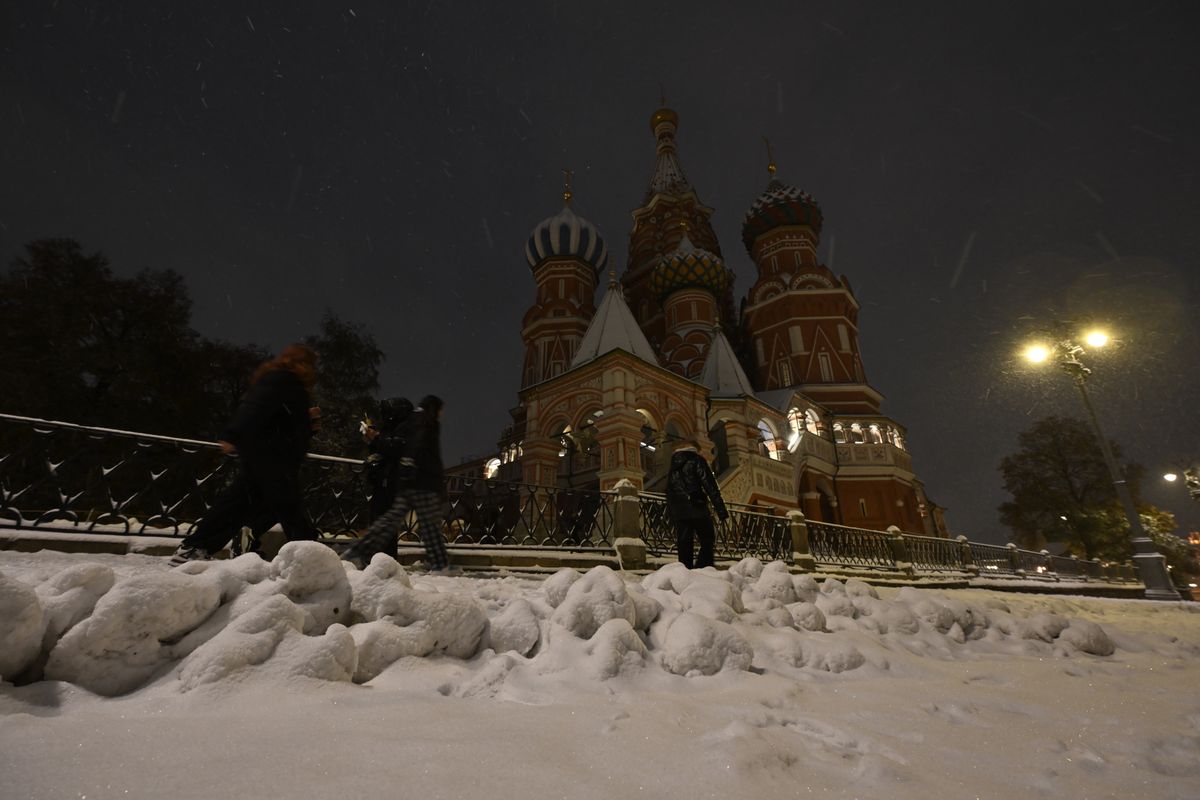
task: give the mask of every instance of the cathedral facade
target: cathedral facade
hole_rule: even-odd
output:
[[[647,491],[662,491],[672,449],[693,438],[709,456],[726,500],[783,511],[797,508],[816,521],[881,530],[893,525],[913,534],[946,535],[941,516],[914,473],[904,428],[881,411],[882,395],[867,382],[858,344],[858,304],[847,278],[835,275],[817,256],[823,213],[811,195],[777,180],[772,163],[769,184],[745,212],[741,239],[757,270],[757,278],[743,299],[735,305],[732,271],[725,265],[711,219],[714,210],[703,203],[683,170],[676,146],[677,113],[662,107],[650,119],[656,145],[656,165],[641,205],[634,211],[626,269],[617,279],[606,243],[596,226],[573,212],[569,182],[562,211],[537,225],[525,247],[535,297],[521,323],[525,348],[518,405],[494,455],[478,464],[486,476],[538,485],[609,489],[625,478]]]

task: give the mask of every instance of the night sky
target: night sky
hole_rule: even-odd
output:
[[[1102,320],[1121,341],[1094,359],[1093,396],[1110,435],[1149,470],[1146,497],[1200,528],[1200,507],[1156,476],[1175,459],[1199,459],[1200,269],[1200,50],[1195,41],[1200,12],[1191,2],[1110,3],[610,2],[577,3],[57,2],[6,2],[0,8],[0,250],[5,266],[35,237],[70,237],[109,256],[119,275],[150,267],[182,272],[195,302],[193,326],[206,336],[276,348],[315,330],[325,307],[370,327],[385,352],[383,394],[445,396],[447,461],[491,451],[516,399],[521,362],[520,318],[534,297],[523,245],[535,224],[561,209],[561,168],[575,169],[575,210],[598,225],[623,271],[633,209],[641,203],[655,160],[648,120],[663,93],[678,113],[680,160],[713,218],[740,299],[754,278],[740,239],[741,216],[768,181],[762,135],[771,137],[782,179],[813,193],[826,215],[821,255],[835,272],[847,274],[861,303],[860,334],[867,379],[887,397],[883,410],[908,427],[916,468],[955,531],[983,541],[1005,541],[995,510],[1005,497],[996,464],[1040,415],[1082,413],[1066,375],[1033,373],[1013,357],[1027,333],[1060,320]]]

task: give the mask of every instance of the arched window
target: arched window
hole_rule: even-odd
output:
[[[819,420],[819,418],[813,409],[809,409],[805,411],[805,426],[808,431],[815,435],[821,435]]]
[[[852,443],[864,443],[865,439],[864,432],[861,424],[857,422],[851,424],[850,429],[850,437]]]
[[[868,435],[870,443],[877,444],[883,444],[883,438],[879,424],[871,424],[868,428]]]
[[[834,441],[837,443],[846,443],[847,439],[844,426],[839,422],[834,422],[833,427]]]
[[[782,460],[782,452],[781,443],[776,433],[768,420],[764,419],[760,420],[757,426],[760,434],[760,450],[762,454],[774,460]]]
[[[489,480],[497,477],[501,466],[501,458],[492,458],[486,462],[484,470],[484,478]]]

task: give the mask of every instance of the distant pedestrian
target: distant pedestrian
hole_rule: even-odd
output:
[[[667,480],[666,499],[667,513],[675,528],[679,561],[689,568],[701,568],[714,565],[715,532],[709,508],[710,502],[723,522],[729,516],[711,468],[698,452],[698,441],[689,438],[673,453]],[[693,561],[694,539],[699,539],[699,556]]]
[[[417,530],[426,552],[428,567],[431,572],[449,572],[448,556],[440,524],[445,515],[446,497],[445,481],[440,446],[440,418],[445,404],[440,398],[430,395],[422,399],[403,427],[405,440],[398,468],[398,484],[395,500],[391,508],[374,522],[368,531],[343,554],[342,558],[363,567],[379,552],[394,553],[400,528],[405,524],[410,511],[416,512]]]
[[[304,345],[294,344],[285,348],[278,357],[259,366],[251,381],[251,386],[219,441],[224,453],[239,455],[239,472],[230,485],[216,497],[191,534],[185,538],[169,562],[174,566],[192,560],[208,559],[227,545],[243,526],[249,526],[260,532],[277,523],[281,525],[288,540],[317,539],[317,532],[303,508],[298,474],[313,433],[319,425],[320,409],[311,405],[310,392],[316,380],[316,352]]]
[[[412,402],[402,397],[394,397],[383,400],[380,405],[380,418],[378,423],[367,424],[363,432],[363,437],[368,446],[368,457],[366,462],[367,480],[370,497],[368,505],[370,522],[374,522],[393,505],[398,483],[399,461],[403,454],[406,434],[406,424],[413,410]]]

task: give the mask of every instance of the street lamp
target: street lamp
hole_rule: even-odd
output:
[[[1164,480],[1173,483],[1179,480],[1182,475],[1185,486],[1192,500],[1200,502],[1200,470],[1193,466],[1181,467],[1178,472],[1173,471],[1163,474]]]
[[[1133,558],[1146,589],[1146,598],[1158,600],[1180,600],[1180,596],[1173,586],[1166,568],[1164,557],[1158,553],[1142,525],[1126,481],[1101,428],[1086,388],[1086,382],[1092,371],[1080,360],[1086,353],[1083,347],[1068,337],[1049,344],[1041,343],[1030,345],[1024,352],[1025,358],[1032,363],[1041,364],[1053,359],[1072,379],[1078,390],[1129,524],[1134,552]],[[1102,329],[1085,332],[1083,339],[1091,348],[1101,348],[1110,342],[1109,336]]]

